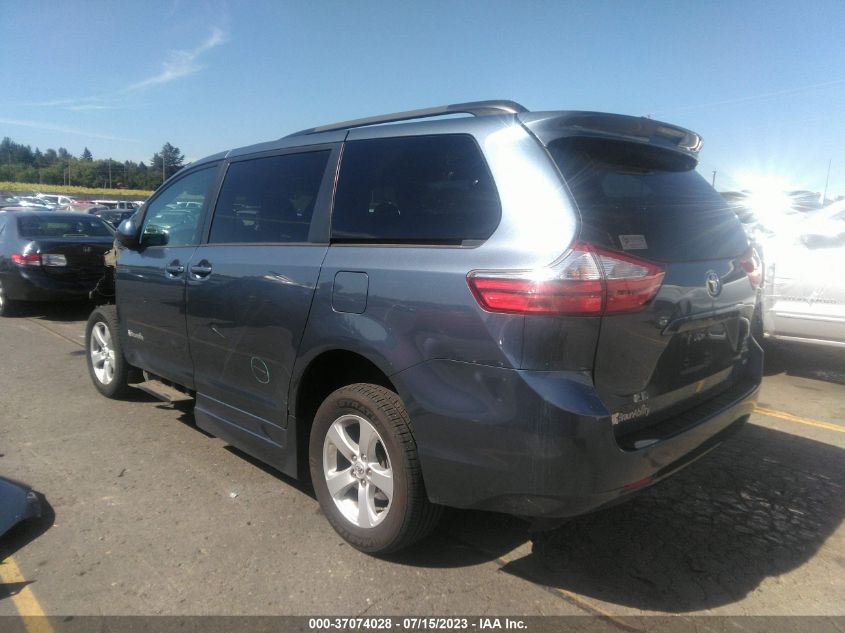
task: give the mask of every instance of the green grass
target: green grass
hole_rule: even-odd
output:
[[[86,195],[106,198],[111,197],[122,197],[145,198],[152,194],[152,191],[125,189],[94,188],[73,186],[53,185],[33,183],[28,183],[0,181],[0,191],[19,192],[28,192],[37,191],[42,193],[61,194],[72,196]]]

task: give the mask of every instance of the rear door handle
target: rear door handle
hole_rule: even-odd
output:
[[[182,275],[184,271],[184,266],[181,265],[178,260],[175,260],[165,266],[166,275],[172,278],[176,278]]]
[[[206,260],[202,260],[198,264],[190,266],[190,271],[193,278],[198,279],[203,279],[209,276],[212,271],[212,267],[210,263]]]

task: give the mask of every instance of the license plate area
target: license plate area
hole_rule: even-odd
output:
[[[721,324],[705,329],[689,331],[679,334],[679,372],[684,376],[697,373],[711,365],[716,354],[715,347],[723,347],[727,338],[724,326]]]

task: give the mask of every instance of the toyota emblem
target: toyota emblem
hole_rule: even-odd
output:
[[[708,294],[712,297],[715,298],[720,295],[722,288],[722,283],[719,276],[716,272],[711,270],[706,273],[706,286]]]

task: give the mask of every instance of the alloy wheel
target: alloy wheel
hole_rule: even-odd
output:
[[[389,512],[393,497],[394,476],[384,441],[375,427],[367,420],[357,415],[345,414],[335,420],[330,426],[323,443],[323,473],[328,490],[337,508],[348,521],[359,528],[371,528],[380,524]]]
[[[100,321],[95,324],[91,332],[90,347],[90,352],[92,363],[94,373],[98,381],[105,385],[110,384],[114,378],[115,370],[115,352],[112,345],[112,340],[110,330],[104,322]]]

